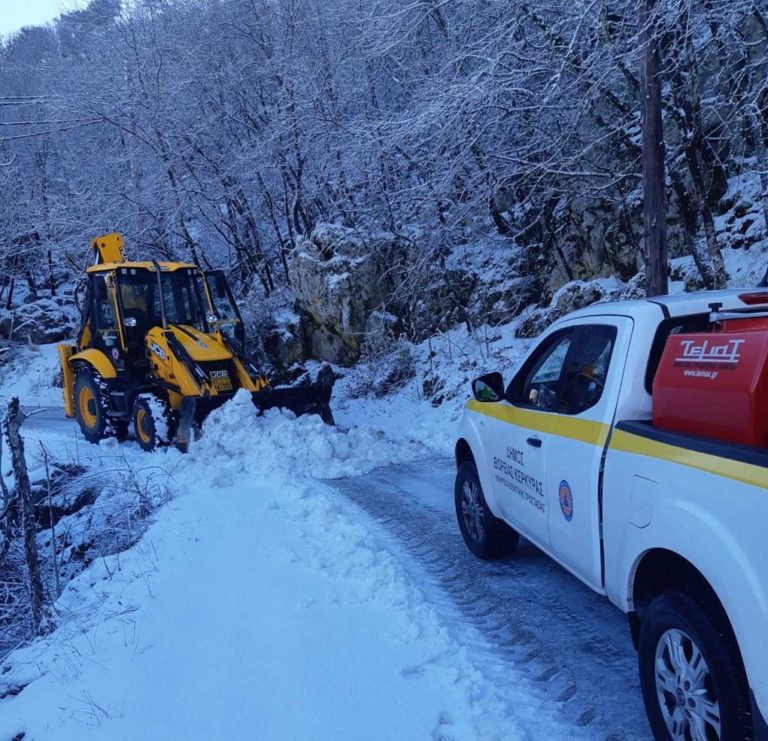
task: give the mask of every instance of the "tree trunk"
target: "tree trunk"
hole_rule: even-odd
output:
[[[15,285],[15,277],[10,277],[8,297],[6,301],[5,308],[6,310],[10,310],[12,307],[13,296]]]
[[[54,264],[52,252],[50,248],[47,252],[48,269],[49,281],[49,288],[52,296],[56,296],[56,284],[54,274]]]
[[[2,530],[3,536],[0,546],[0,562],[4,559],[10,546],[11,538],[11,516],[12,504],[14,500],[9,490],[2,473],[2,453],[3,449],[2,436],[0,433],[0,490],[2,493],[2,509],[0,509],[0,530]]]
[[[704,288],[708,290],[714,289],[716,281],[712,266],[706,256],[702,255],[698,249],[697,238],[698,226],[697,207],[680,174],[676,172],[671,173],[672,182],[679,204],[679,211],[684,230],[686,246],[689,253],[692,257],[704,284]]]
[[[28,576],[28,589],[34,630],[36,635],[44,635],[52,631],[53,625],[39,568],[36,538],[36,530],[31,495],[31,489],[24,452],[24,443],[20,433],[20,428],[25,418],[19,407],[19,399],[15,397],[9,402],[5,423],[5,431],[11,453],[13,470],[16,482],[16,493],[20,506],[25,553]]]
[[[656,0],[640,0],[639,15],[644,51],[641,67],[641,107],[643,148],[642,157],[642,167],[644,198],[644,241],[646,276],[646,295],[651,296],[668,294],[668,276],[666,234],[666,209],[664,185],[665,176],[664,147],[661,108],[660,56],[655,11]]]

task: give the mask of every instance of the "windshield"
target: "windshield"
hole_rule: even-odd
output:
[[[131,268],[123,268],[118,271],[118,284],[123,316],[135,318],[139,327],[146,328],[162,325],[162,313],[160,300],[164,308],[166,319],[169,324],[179,324],[192,326],[202,332],[209,332],[206,317],[207,302],[200,275],[196,269],[181,269],[171,272],[160,272],[162,292],[158,292],[158,276],[156,272]]]

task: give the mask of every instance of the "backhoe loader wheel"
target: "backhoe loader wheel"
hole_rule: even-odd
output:
[[[81,368],[76,375],[73,392],[76,419],[86,440],[95,444],[109,435],[107,413],[100,386],[100,377],[95,372],[85,368]]]
[[[134,431],[136,439],[142,449],[149,451],[169,444],[171,435],[169,420],[170,414],[164,402],[151,395],[141,395],[134,401],[132,416]]]

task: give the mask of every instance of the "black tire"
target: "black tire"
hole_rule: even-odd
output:
[[[144,450],[149,452],[169,444],[173,435],[173,416],[166,403],[162,400],[144,395],[137,398],[133,404],[132,415],[132,421],[135,437],[140,447]]]
[[[751,714],[746,678],[739,653],[731,632],[719,610],[706,610],[689,596],[676,592],[668,592],[653,599],[642,618],[638,647],[641,689],[652,732],[656,741],[672,741],[678,738],[698,738],[691,735],[691,723],[695,725],[705,733],[700,738],[733,741],[752,738]]]
[[[110,429],[106,405],[102,393],[103,382],[97,373],[89,368],[82,368],[77,371],[73,389],[73,398],[75,410],[75,416],[84,437],[89,443],[97,444],[103,439],[109,436]]]
[[[511,555],[516,550],[519,540],[519,534],[504,522],[493,515],[489,509],[485,500],[475,464],[470,461],[462,464],[458,469],[455,482],[455,506],[457,519],[462,536],[468,548],[478,557],[485,560],[491,560]]]

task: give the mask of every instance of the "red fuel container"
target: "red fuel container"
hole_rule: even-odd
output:
[[[673,335],[668,338],[653,384],[653,424],[657,427],[729,442],[768,448],[768,319],[745,319],[725,320],[720,331]]]

